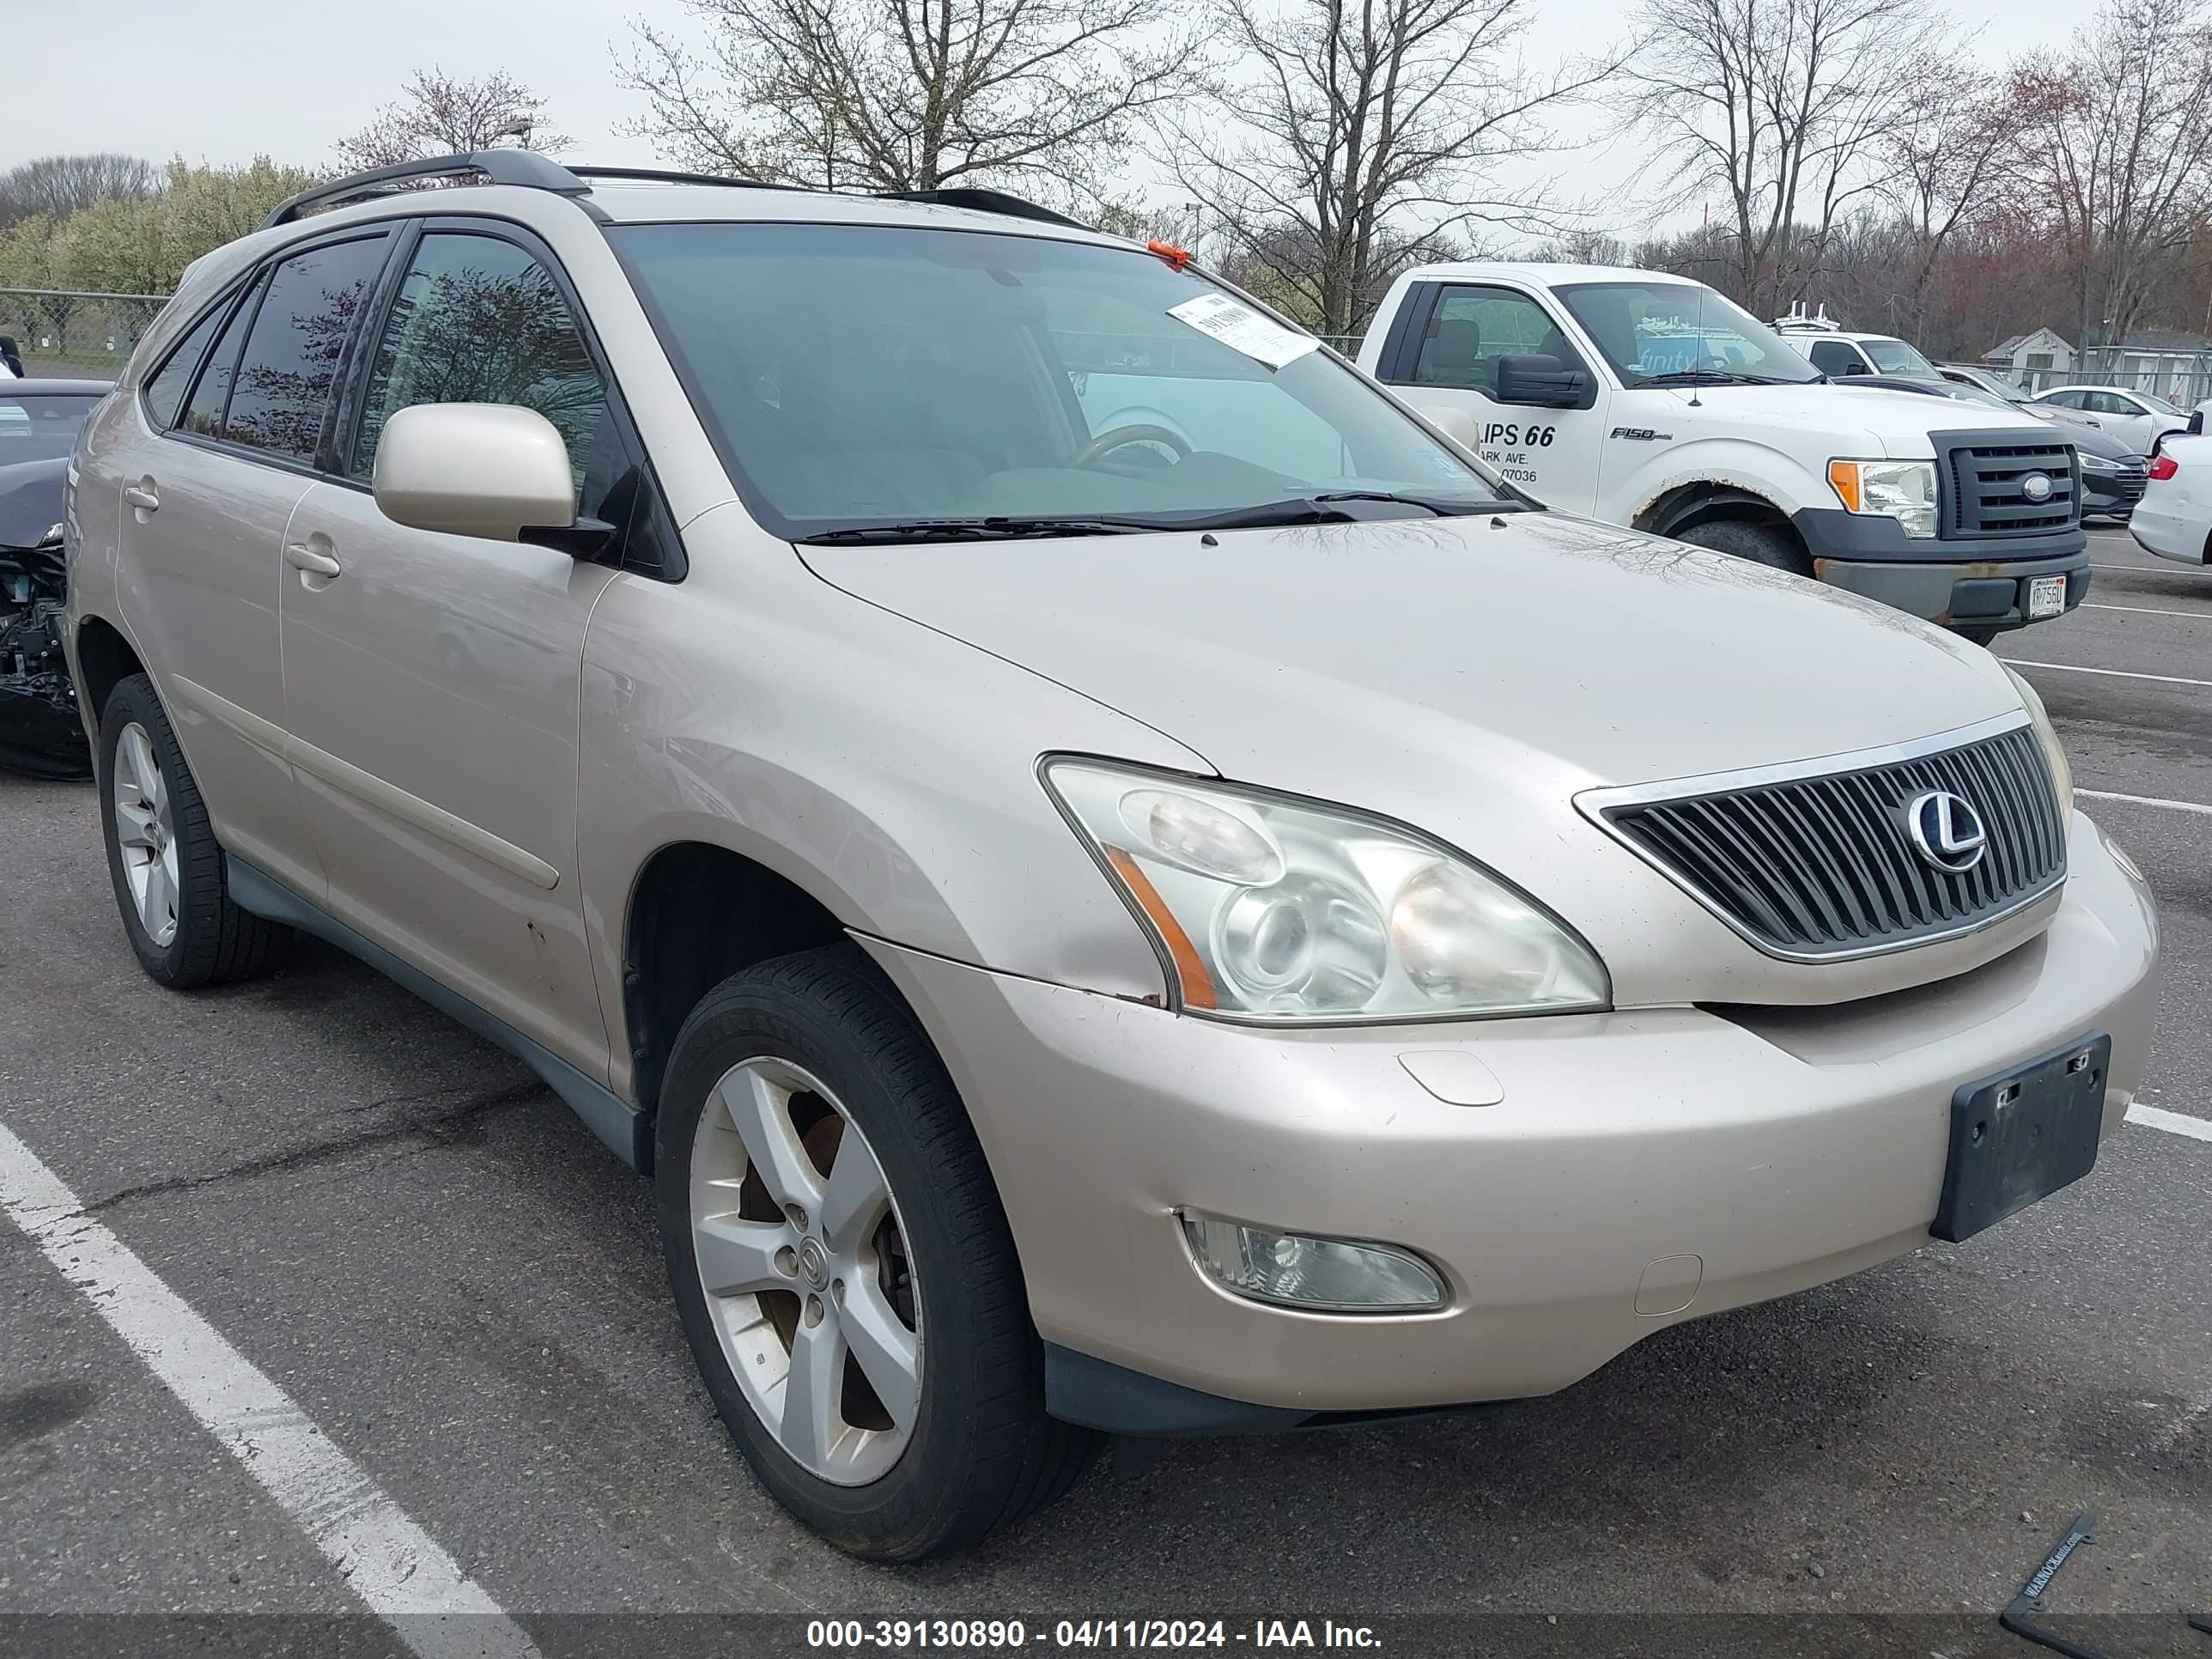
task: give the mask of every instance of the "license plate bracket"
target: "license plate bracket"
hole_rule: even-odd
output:
[[[2089,1173],[2097,1158],[2111,1047],[2110,1036],[2094,1032],[2031,1063],[1957,1088],[1952,1102],[1949,1147],[1939,1208],[1929,1232],[1936,1238],[1954,1243],[1973,1236]]]
[[[2030,620],[2045,619],[2063,615],[2065,611],[2068,580],[2064,574],[2029,578],[2027,614]]]

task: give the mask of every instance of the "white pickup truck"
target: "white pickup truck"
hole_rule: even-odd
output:
[[[1823,580],[1981,639],[2063,613],[2083,599],[2089,581],[2077,455],[2063,431],[2043,421],[1897,392],[1831,383],[1781,335],[1703,283],[1663,272],[1565,264],[1482,262],[1419,266],[1395,283],[1360,346],[1358,362],[1544,505],[1680,538]]]

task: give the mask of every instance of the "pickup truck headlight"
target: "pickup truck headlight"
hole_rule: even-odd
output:
[[[1842,504],[1853,514],[1891,517],[1898,520],[1910,538],[1929,538],[1936,534],[1936,469],[1933,461],[1903,461],[1838,459],[1828,463],[1828,480]]]
[[[1598,957],[1570,928],[1501,878],[1415,832],[1352,811],[1224,784],[1070,757],[1047,763],[1044,781],[1159,946],[1182,1012],[1278,1024],[1382,1021],[1596,1010],[1609,1006],[1610,982]]]
[[[2005,670],[2031,716],[2034,732],[2052,778],[2062,822],[2070,819],[2075,800],[2069,763],[2044,703],[2032,684],[2008,665]]]

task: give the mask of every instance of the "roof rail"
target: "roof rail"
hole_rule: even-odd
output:
[[[359,199],[381,194],[414,181],[474,173],[492,184],[526,185],[573,196],[588,193],[588,185],[574,173],[538,153],[514,148],[452,155],[400,163],[354,173],[301,192],[277,205],[262,223],[264,229],[299,221],[313,210],[325,210]]]
[[[737,175],[714,175],[686,171],[614,166],[571,165],[565,169],[580,179],[604,179],[635,181],[799,191],[810,190],[810,186]]]
[[[950,187],[933,190],[875,191],[879,198],[945,205],[1088,230],[1094,228],[1078,220],[1007,192],[983,187]]]

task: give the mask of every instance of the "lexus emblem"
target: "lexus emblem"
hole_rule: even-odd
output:
[[[2048,501],[2053,491],[2053,483],[2050,477],[2042,472],[2031,472],[2021,480],[2021,489],[2025,498],[2031,502],[2039,503]]]
[[[1978,813],[1966,799],[1948,791],[1927,791],[1912,799],[1905,808],[1905,824],[1910,840],[1917,853],[1929,865],[1952,874],[1964,873],[1978,865],[1986,852],[1987,836]]]

